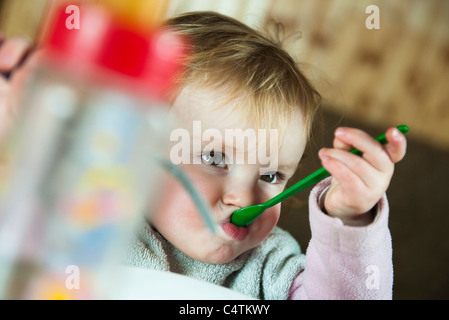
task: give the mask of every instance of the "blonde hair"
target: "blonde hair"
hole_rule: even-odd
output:
[[[286,51],[282,49],[280,43],[234,19],[214,12],[192,12],[177,16],[167,21],[167,25],[176,31],[186,36],[189,42],[188,55],[186,63],[186,70],[179,79],[179,87],[192,84],[208,86],[226,90],[229,100],[244,98],[245,105],[237,104],[249,119],[254,119],[258,125],[264,123],[269,126],[281,126],[291,120],[291,115],[295,108],[300,108],[303,118],[303,123],[307,139],[310,139],[313,120],[321,99],[320,95],[313,87],[302,73],[293,59]]]

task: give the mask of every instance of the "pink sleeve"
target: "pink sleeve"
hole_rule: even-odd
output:
[[[388,217],[389,211],[387,199],[385,194],[378,204],[376,217],[373,223],[365,227],[353,227],[345,226],[340,219],[328,216],[318,207],[318,198],[321,193],[330,183],[330,177],[321,182],[312,190],[309,201],[310,221],[312,237],[306,252],[306,268],[294,281],[290,289],[289,299],[392,299],[393,272],[391,238],[388,226]]]

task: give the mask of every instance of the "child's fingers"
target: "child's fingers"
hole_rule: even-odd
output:
[[[337,137],[335,137],[333,143],[333,147],[339,149],[348,151],[352,149],[352,146],[349,144],[348,144],[341,140]]]
[[[4,73],[8,73],[12,71],[16,66],[18,66],[24,57],[31,48],[31,42],[25,38],[19,37],[14,37],[4,41],[0,48],[0,72]]]
[[[366,186],[370,186],[375,185],[378,183],[379,172],[369,163],[366,160],[359,156],[340,149],[332,149],[322,148],[319,153],[319,157],[323,160],[328,161],[329,159],[336,160],[346,168],[342,168],[342,166],[335,164],[331,169],[336,167],[343,171],[343,173],[335,171],[334,173],[337,173],[337,176],[333,176],[338,179],[337,180],[349,178],[352,179],[356,177],[361,180]],[[351,174],[355,176],[355,177],[346,177],[347,174]],[[342,178],[338,178],[341,174]],[[333,172],[328,171],[333,175]],[[346,169],[348,167],[349,171]]]
[[[388,143],[385,147],[385,149],[390,158],[393,163],[399,162],[405,156],[407,144],[405,136],[396,128],[391,128],[387,130],[386,135]]]
[[[342,127],[337,129],[335,134],[338,139],[347,144],[357,149],[363,153],[363,158],[371,164],[375,168],[380,171],[390,171],[392,168],[392,164],[389,156],[381,144],[375,139],[365,132],[361,130],[353,128]]]
[[[331,157],[326,154],[325,150],[321,149],[319,153],[320,158],[322,162],[323,167],[338,181],[339,181],[342,186],[346,188],[353,188],[353,190],[363,190],[366,186],[364,182],[360,178],[352,169],[342,162],[335,158]]]

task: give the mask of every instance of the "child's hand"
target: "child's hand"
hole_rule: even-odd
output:
[[[24,79],[26,72],[26,68],[19,67],[27,54],[31,49],[31,43],[27,39],[19,37],[14,37],[7,39],[0,33],[0,139],[3,138],[4,133],[8,130],[12,122],[15,110],[17,107],[20,87]]]
[[[325,169],[332,175],[331,185],[325,196],[324,205],[326,211],[329,215],[339,217],[345,224],[355,226],[366,225],[373,221],[371,210],[381,198],[386,191],[388,187],[394,171],[394,164],[403,158],[406,151],[406,138],[397,128],[390,128],[386,134],[388,143],[383,145],[363,131],[351,128],[338,128],[335,133],[334,148],[325,148],[319,151],[319,156]],[[354,147],[363,153],[363,157],[347,152]]]

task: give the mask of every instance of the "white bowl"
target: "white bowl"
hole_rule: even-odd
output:
[[[204,281],[174,273],[133,267],[123,267],[122,279],[120,288],[112,298],[125,300],[129,299],[168,300],[254,300],[254,298],[244,295],[236,291]]]

